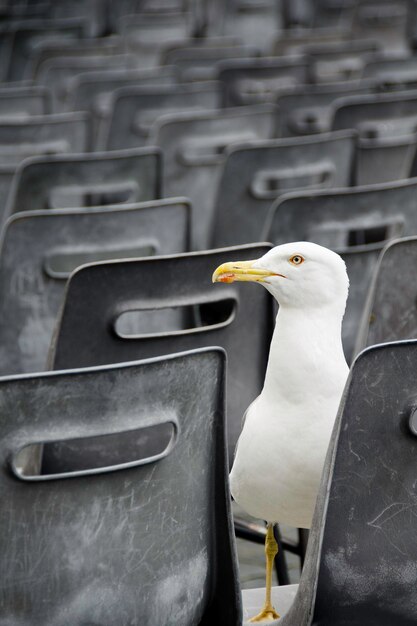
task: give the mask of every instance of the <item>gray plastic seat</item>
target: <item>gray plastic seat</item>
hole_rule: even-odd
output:
[[[113,35],[101,38],[89,39],[84,39],[77,41],[77,46],[74,46],[72,40],[67,40],[59,41],[55,40],[43,42],[33,52],[30,61],[30,74],[36,81],[43,71],[43,65],[52,62],[56,59],[61,57],[77,59],[87,56],[101,57],[108,58],[114,55],[120,55],[125,51],[122,40],[118,37]]]
[[[83,37],[86,33],[86,22],[82,19],[77,18],[75,19],[51,20],[38,19],[30,20],[23,20],[5,27],[7,33],[7,28],[13,29],[13,40],[7,77],[9,81],[31,80],[30,67],[28,62],[37,45],[49,40],[58,40],[71,39],[73,42]]]
[[[408,33],[409,7],[411,3],[406,0],[361,0],[357,4],[354,16],[353,27],[356,36],[363,38],[367,38],[372,39],[378,42],[385,52],[395,52],[408,50]]]
[[[7,86],[0,89],[0,119],[14,117],[28,117],[38,115],[44,115],[51,112],[51,93],[47,87],[37,86],[8,88]]]
[[[281,14],[281,5],[274,0],[267,0],[260,2],[249,2],[246,0],[231,0],[226,3],[225,12],[225,32],[230,35],[242,38],[245,43],[259,47],[263,53],[268,51],[273,41],[278,27],[279,27]]]
[[[100,55],[94,56],[85,54],[84,56],[67,56],[55,57],[44,62],[41,66],[38,72],[37,83],[41,85],[47,85],[51,87],[53,102],[53,107],[55,112],[60,112],[68,110],[67,100],[72,97],[71,90],[73,77],[86,73],[90,73],[96,71],[114,69],[126,69],[133,68],[135,64],[135,56],[126,54],[108,55]]]
[[[362,76],[363,69],[369,56],[379,51],[380,47],[377,42],[371,39],[365,39],[361,40],[355,39],[354,40],[330,43],[326,43],[308,44],[304,46],[303,51],[310,59],[310,74],[311,82],[320,83],[337,82],[356,79],[360,79]]]
[[[176,11],[169,13],[154,10],[145,13],[126,15],[120,18],[117,30],[126,42],[127,50],[137,55],[140,68],[153,68],[159,66],[162,48],[169,42],[188,39],[191,34],[191,24],[189,17],[185,11]]]
[[[287,614],[274,624],[282,626],[346,626],[410,626],[415,624],[416,589],[413,565],[417,559],[416,541],[415,490],[416,458],[417,452],[415,399],[416,395],[417,341],[406,341],[375,346],[361,353],[353,365],[341,403],[328,453],[312,526],[306,560],[297,595]],[[280,587],[275,592],[276,607],[280,605]],[[288,591],[284,586],[283,595],[288,597]]]
[[[417,59],[407,54],[393,54],[389,56],[382,55],[367,62],[363,70],[363,77],[366,78],[376,79],[378,82],[387,84],[387,86],[394,85],[400,82],[406,83],[410,81],[417,82]]]
[[[274,102],[279,94],[292,88],[296,85],[308,83],[308,60],[303,57],[291,57],[285,58],[264,57],[260,58],[230,60],[219,63],[218,79],[223,85],[223,106],[233,106],[261,104],[267,101]]]
[[[58,208],[89,206],[96,204],[112,204],[152,200],[161,197],[161,152],[156,148],[145,148],[99,153],[60,155],[27,159],[17,171],[10,193],[6,212],[7,216],[17,212]]]
[[[209,246],[210,232],[213,216],[215,196],[225,158],[224,149],[231,144],[256,139],[266,139],[273,136],[275,108],[272,104],[262,106],[232,109],[219,113],[192,113],[171,115],[160,119],[151,130],[149,144],[158,145],[164,152],[164,195],[169,196],[185,195],[191,199],[193,209],[192,244],[194,249],[205,249]]]
[[[227,59],[248,58],[256,56],[259,52],[258,48],[248,45],[244,45],[235,43],[223,42],[221,38],[214,38],[214,43],[207,41],[195,42],[193,46],[191,41],[185,42],[182,47],[171,45],[161,51],[161,63],[165,65],[171,65],[176,67],[181,81],[190,81],[213,80],[217,79],[218,70],[217,65],[221,62]]]
[[[108,128],[104,130],[100,143],[108,150],[143,146],[147,144],[150,128],[157,118],[165,114],[189,111],[216,110],[220,105],[219,83],[215,82],[196,83],[172,85],[163,87],[125,87],[116,91],[112,100],[112,112],[108,124]]]
[[[0,457],[1,461],[0,484],[4,499],[0,514],[1,538],[1,613],[8,622],[62,626],[87,624],[169,626],[174,623],[186,626],[240,626],[241,613],[226,467],[224,420],[224,391],[225,359],[221,349],[209,349],[136,363],[66,372],[56,372],[0,379]],[[107,452],[101,468],[90,469],[88,464],[78,472],[50,475],[22,472],[16,462],[16,454],[25,446],[42,442],[66,441],[69,446],[81,437],[107,444]],[[156,429],[169,426],[171,439],[151,458],[141,444]],[[111,450],[116,438],[136,440],[135,457],[114,461]],[[37,578],[22,574],[22,561],[31,573]]]
[[[303,33],[304,30],[318,28],[350,30],[352,25],[356,2],[344,2],[346,1],[335,2],[331,0],[323,0],[320,2],[312,2],[309,0],[283,0],[282,7],[282,16],[285,29],[297,31]]]
[[[16,215],[7,222],[3,232],[0,254],[0,364],[0,373],[6,374],[46,370],[48,350],[57,316],[63,302],[67,279],[73,270],[82,264],[94,261],[183,252],[189,251],[190,223],[190,207],[185,199],[170,199],[119,207],[94,208],[53,211],[37,211]]]
[[[374,84],[368,80],[339,82],[325,85],[304,85],[296,86],[287,93],[280,94],[276,101],[280,112],[277,118],[277,136],[286,137],[315,134],[330,131],[332,123],[332,112],[331,105],[336,99],[355,94],[367,94],[375,90]]]
[[[29,156],[44,154],[50,155],[68,152],[84,152],[90,148],[90,127],[88,114],[82,113],[63,114],[36,116],[29,118],[11,118],[6,121],[0,119],[0,165],[15,166]]]
[[[375,269],[355,347],[355,353],[368,346],[385,342],[417,338],[417,316],[416,307],[417,285],[415,274],[417,251],[417,237],[410,237],[392,241],[384,248]]]
[[[301,55],[304,53],[304,47],[307,45],[321,43],[334,43],[351,40],[351,32],[347,29],[328,27],[316,27],[314,28],[306,28],[290,30],[283,29],[276,32],[274,41],[271,48],[272,56]],[[294,7],[296,3],[292,0]]]
[[[67,105],[68,110],[81,111],[87,111],[92,115],[93,139],[95,143],[99,128],[109,116],[111,112],[111,100],[113,92],[124,86],[161,86],[175,84],[176,80],[175,68],[165,67],[157,70],[113,69],[91,72],[80,74],[69,81],[67,87],[68,92]]]
[[[304,188],[321,189],[336,187],[345,187],[350,184],[352,164],[355,147],[355,134],[352,130],[309,137],[264,141],[238,145],[227,150],[225,162],[217,191],[211,243],[215,247],[230,245],[236,245],[258,240],[263,236],[265,224],[272,202],[287,192]]]
[[[333,103],[333,130],[345,128],[356,128],[359,134],[356,164],[356,184],[378,183],[410,177],[410,169],[416,153],[417,139],[417,91],[381,94],[352,96],[338,100]]]
[[[67,287],[65,303],[55,336],[51,357],[54,369],[79,367],[147,358],[183,350],[206,346],[219,345],[226,350],[228,357],[228,375],[227,402],[229,455],[232,460],[236,442],[241,430],[242,417],[249,405],[260,392],[263,384],[273,324],[272,299],[265,289],[241,289],[241,285],[211,285],[211,274],[221,262],[261,257],[270,247],[267,243],[247,246],[133,261],[91,264],[73,273]],[[133,314],[137,317],[134,334],[124,332],[120,324]]]
[[[276,245],[290,241],[312,241],[338,251],[345,259],[351,284],[347,307],[342,329],[346,357],[350,360],[354,352],[354,346],[372,277],[381,250],[388,241],[396,237],[417,234],[417,178],[408,181],[351,189],[316,192],[302,192],[289,195],[278,201],[272,208],[263,236]]]

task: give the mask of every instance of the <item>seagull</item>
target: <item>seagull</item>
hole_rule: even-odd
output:
[[[310,242],[297,242],[276,246],[258,260],[224,263],[215,270],[212,278],[213,282],[230,283],[236,281],[261,283],[277,300],[279,309],[271,343],[263,390],[246,411],[243,428],[237,446],[230,477],[231,492],[236,502],[251,515],[267,522],[265,547],[266,559],[266,597],[263,609],[251,622],[271,621],[280,618],[271,601],[272,567],[278,548],[272,528],[278,522],[301,528],[310,527],[326,454],[334,422],[349,370],[344,355],[341,337],[341,326],[348,294],[349,282],[344,261],[336,252]]]

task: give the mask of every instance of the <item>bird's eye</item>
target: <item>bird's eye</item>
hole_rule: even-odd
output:
[[[293,255],[289,260],[290,263],[294,265],[301,265],[304,261],[305,260],[304,257],[299,254],[295,254],[297,255]]]

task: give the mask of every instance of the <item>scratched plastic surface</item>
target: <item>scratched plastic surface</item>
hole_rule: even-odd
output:
[[[157,148],[141,150],[123,150],[109,154],[103,153],[81,154],[66,156],[50,156],[28,160],[18,171],[10,194],[6,214],[32,210],[41,210],[49,208],[65,208],[68,204],[61,204],[62,194],[67,201],[71,191],[73,196],[71,208],[83,206],[79,198],[88,194],[93,198],[108,193],[125,191],[130,192],[128,198],[130,202],[146,201],[160,198],[161,156]],[[56,198],[55,207],[52,202],[54,193]],[[88,202],[89,206],[94,205],[94,201]],[[97,204],[103,204],[100,200]]]
[[[227,401],[229,455],[232,459],[246,409],[262,389],[273,327],[272,297],[259,285],[212,285],[211,278],[213,271],[223,262],[259,258],[271,248],[268,243],[251,245],[190,254],[114,263],[91,264],[75,272],[69,282],[64,305],[55,339],[53,360],[55,369],[119,362],[149,357],[206,346],[219,345],[227,351],[228,361]],[[157,312],[169,308],[180,332],[161,327],[160,332],[122,339],[114,331],[114,319],[128,308]],[[210,316],[216,307],[221,309],[224,302],[234,304],[231,312],[222,323],[210,325]],[[194,307],[195,315],[191,327],[188,318],[179,315],[180,310],[188,317],[189,309]]]
[[[240,596],[238,591],[225,451],[224,408],[225,359],[222,350],[208,349],[147,362],[70,372],[58,372],[0,380],[0,482],[2,497],[0,512],[0,623],[9,626],[60,626],[96,624],[102,626],[213,626],[240,626]],[[168,422],[177,424],[177,439],[170,452],[158,461],[123,469],[45,481],[22,481],[12,474],[9,464],[12,455],[27,443],[54,439],[115,433]]]
[[[322,188],[346,187],[350,185],[353,154],[355,147],[355,138],[351,131],[305,137],[265,141],[246,142],[242,145],[229,148],[226,154],[224,166],[216,196],[214,226],[211,243],[213,247],[243,244],[257,240],[262,240],[264,224],[272,203],[281,196],[291,191],[307,188],[313,189]]]
[[[185,200],[170,199],[110,207],[70,209],[57,212],[47,210],[14,215],[4,231],[0,252],[0,351],[0,373],[5,374],[39,371],[46,369],[48,353],[57,316],[62,305],[69,272],[83,263],[117,258],[142,256],[147,248],[154,254],[183,252],[189,250],[189,230],[190,208]],[[60,265],[64,271],[59,274]]]
[[[393,241],[384,251],[379,260],[368,297],[367,305],[364,311],[357,346],[358,351],[367,346],[388,341],[394,341],[417,338],[417,290],[414,278],[417,259],[417,236]]]
[[[372,347],[363,352],[354,363],[336,423],[328,455],[311,532],[307,558],[294,605],[282,620],[281,626],[408,626],[416,624],[417,588],[417,544],[415,540],[417,529],[415,510],[417,499],[417,437],[410,429],[409,422],[417,403],[417,340]]]

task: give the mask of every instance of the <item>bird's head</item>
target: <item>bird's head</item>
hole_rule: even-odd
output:
[[[265,286],[276,299],[281,306],[295,307],[304,306],[315,307],[330,306],[340,309],[343,314],[346,305],[349,283],[345,263],[339,255],[328,249],[310,242],[298,242],[280,245],[274,248],[257,260],[233,262],[222,264],[215,271],[212,278],[213,282],[219,282],[230,283],[236,281],[245,281],[258,282]]]

